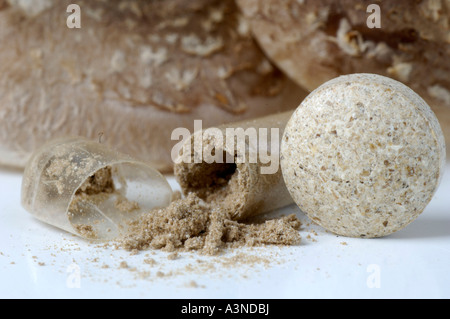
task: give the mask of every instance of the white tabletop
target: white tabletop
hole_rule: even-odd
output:
[[[23,209],[20,204],[21,173],[0,169],[0,298],[7,298],[450,298],[450,165],[447,165],[447,172],[434,198],[419,218],[404,229],[386,238],[374,239],[359,239],[336,236],[309,222],[294,204],[273,214],[296,213],[303,223],[301,244],[294,247],[267,247],[229,251],[225,255],[216,257],[202,256],[195,253],[181,253],[174,260],[170,254],[162,251],[144,251],[134,255],[126,251],[89,242],[38,221]],[[169,180],[174,189],[179,187],[170,175]]]

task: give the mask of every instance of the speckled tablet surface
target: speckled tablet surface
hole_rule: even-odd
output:
[[[445,144],[443,134],[436,117],[424,100],[402,83],[383,76],[371,74],[353,74],[339,77],[325,83],[310,94],[297,109],[287,124],[281,146],[281,167],[288,190],[296,203],[313,221],[336,234],[354,237],[381,237],[401,229],[417,218],[432,198],[439,184],[445,164]]]

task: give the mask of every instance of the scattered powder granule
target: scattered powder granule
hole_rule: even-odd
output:
[[[80,224],[73,224],[74,227],[80,235],[86,238],[93,239],[97,238],[97,235],[92,225]]]
[[[139,251],[137,249],[133,249],[130,251],[130,255],[137,255]]]
[[[174,260],[178,259],[178,253],[174,252],[174,253],[169,254],[167,257],[168,260]]]
[[[154,259],[150,258],[147,258],[143,260],[144,263],[149,265],[151,266],[155,266],[157,263]]]
[[[141,271],[137,272],[137,278],[140,279],[146,279],[150,277],[151,273],[148,271]]]
[[[189,281],[186,285],[186,287],[194,288],[198,288],[199,287],[197,283],[193,280]]]
[[[257,255],[245,253],[238,253],[234,255],[229,257],[220,259],[220,263],[221,267],[226,268],[231,268],[236,266],[237,265],[241,265],[245,264],[250,265],[261,264],[267,266],[273,261],[268,257],[264,257]]]

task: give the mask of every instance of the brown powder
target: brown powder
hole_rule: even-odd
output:
[[[178,257],[178,253],[176,252],[169,254],[167,257],[168,260],[176,260]]]
[[[74,227],[80,235],[86,238],[94,239],[97,238],[97,235],[95,231],[91,225],[75,224],[74,223]]]
[[[193,280],[189,281],[185,286],[191,288],[197,288],[200,286]]]
[[[251,196],[248,184],[250,178],[248,170],[244,167],[238,168],[238,165],[233,163],[209,163],[204,162],[200,163],[192,163],[177,167],[177,179],[184,193],[195,193],[198,197],[216,207],[220,207],[220,209],[227,212],[233,219],[248,215],[245,212],[245,204]]]
[[[154,266],[158,263],[153,259],[151,258],[147,258],[143,260],[144,263],[152,266]]]
[[[227,248],[235,248],[245,246],[278,245],[295,245],[299,243],[301,238],[299,232],[301,224],[295,215],[268,220],[260,217],[251,221],[236,220],[236,211],[239,210],[245,193],[245,180],[236,173],[236,165],[229,165],[221,169],[213,166],[214,174],[207,170],[203,171],[205,179],[199,182],[198,175],[190,181],[196,191],[190,193],[183,199],[179,193],[168,207],[156,209],[142,215],[136,220],[129,222],[129,227],[125,234],[116,241],[117,246],[133,252],[148,249],[160,249],[175,253],[167,257],[172,260],[177,258],[176,251],[197,251],[202,254],[215,255]],[[99,203],[113,195],[118,197],[114,206],[124,213],[133,211],[140,208],[137,203],[129,201],[118,193],[114,186],[111,167],[104,167],[88,178],[79,188],[69,210],[71,217],[84,213],[83,206],[86,202]],[[75,224],[75,228],[79,234],[87,238],[98,238],[93,225]],[[205,166],[199,169],[205,170]]]
[[[68,213],[68,217],[76,231],[83,237],[91,239],[98,239],[98,235],[92,224],[81,223],[74,222],[77,219],[91,211],[85,208],[90,204],[97,206],[104,201],[108,199],[113,195],[116,197],[114,204],[115,208],[121,212],[126,213],[130,213],[140,209],[138,202],[130,201],[117,191],[114,185],[111,166],[107,166],[99,170],[92,175],[78,188],[70,205]]]
[[[132,212],[140,209],[140,207],[138,203],[133,201],[130,201],[124,197],[118,194],[117,193],[118,197],[115,202],[115,207],[122,212]]]
[[[232,220],[230,213],[221,209],[219,205],[207,203],[192,192],[186,198],[175,200],[168,207],[151,211],[130,224],[129,233],[118,241],[119,246],[128,250],[136,249],[141,250],[151,248],[169,251],[184,250],[195,250],[208,255],[213,255],[228,247],[253,246],[268,244],[281,245],[294,245],[300,243],[300,235],[298,231],[301,225],[300,221],[293,215],[254,224]]]
[[[112,168],[108,166],[101,169],[87,179],[77,190],[73,201],[72,201],[70,210],[80,212],[80,209],[76,206],[81,202],[85,202],[98,203],[107,199],[112,193],[117,197],[114,204],[116,208],[122,212],[132,212],[141,208],[138,203],[133,201],[130,201],[118,192],[115,188],[112,176]]]
[[[107,199],[109,195],[114,192],[114,186],[112,176],[111,167],[106,167],[99,170],[91,176],[78,188],[72,201],[69,208],[69,217],[71,220],[74,216],[85,213],[84,212],[82,207],[85,202],[98,203]],[[82,226],[88,226],[86,225],[79,225]]]
[[[111,167],[107,166],[99,170],[91,176],[80,186],[76,192],[76,195],[80,196],[81,195],[93,195],[103,193],[112,193],[114,190]]]

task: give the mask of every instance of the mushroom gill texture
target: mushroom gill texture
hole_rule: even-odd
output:
[[[68,28],[65,20],[72,14],[66,10],[71,1],[41,0],[18,1],[12,0],[0,0],[0,41],[3,45],[0,54],[0,164],[23,167],[32,152],[51,138],[67,135],[77,135],[95,139],[100,135],[103,142],[133,156],[150,162],[158,169],[165,171],[172,169],[171,150],[176,141],[171,141],[171,132],[179,126],[192,130],[194,119],[201,119],[206,127],[295,108],[306,93],[271,64],[252,38],[249,27],[232,0],[177,0],[155,1],[134,0],[110,1],[77,1],[81,14],[81,28]]]
[[[236,0],[244,15],[249,21],[253,34],[270,59],[291,78],[303,87],[311,91],[323,83],[340,75],[358,73],[372,73],[386,76],[402,82],[411,88],[426,100],[438,117],[447,140],[450,141],[450,2],[444,0],[400,1],[344,0],[340,1],[326,0],[288,0],[280,2],[275,0]],[[380,28],[370,27],[375,18],[374,4],[380,8],[379,18]]]

